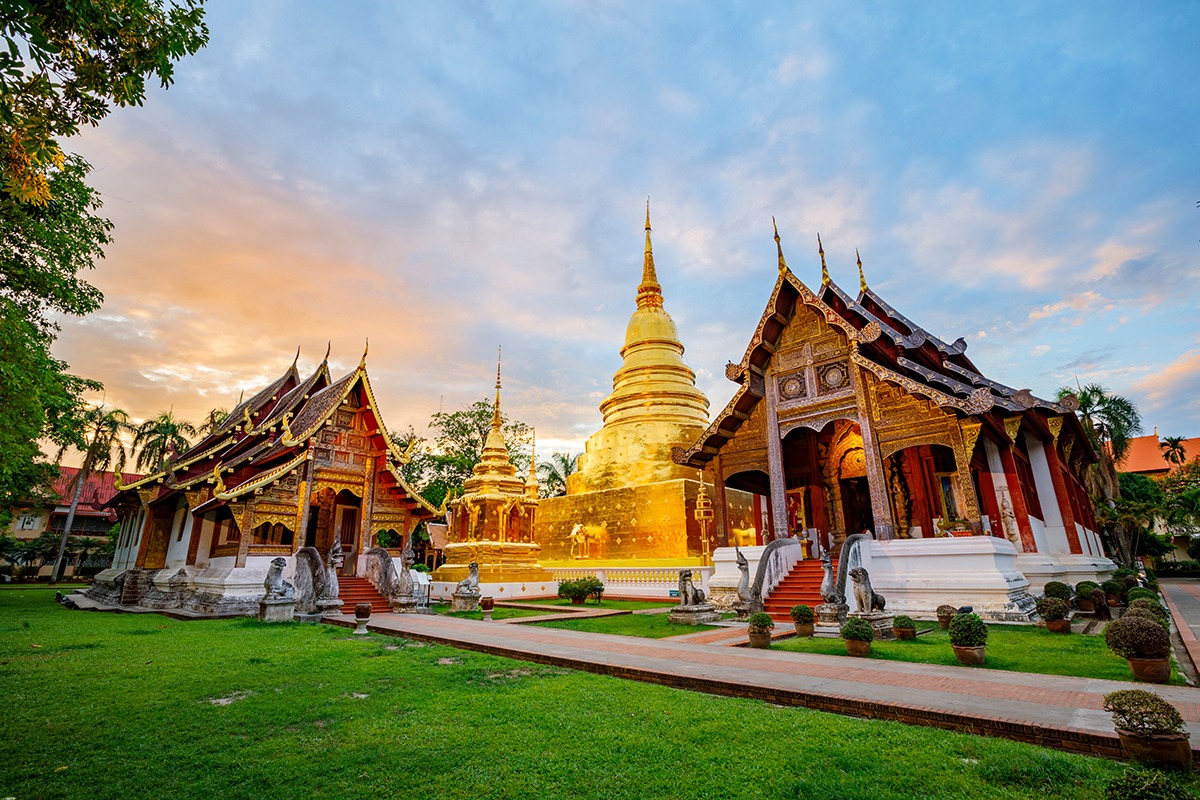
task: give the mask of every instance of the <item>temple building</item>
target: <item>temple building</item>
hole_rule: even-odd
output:
[[[551,574],[538,563],[541,548],[534,540],[534,526],[539,504],[535,457],[531,458],[529,476],[523,480],[511,462],[501,423],[501,391],[500,368],[498,363],[493,417],[480,460],[463,486],[463,494],[449,503],[447,541],[441,551],[446,562],[434,572],[432,590],[435,597],[449,597],[457,583],[468,576],[470,563],[478,564],[480,580],[489,592],[501,597],[537,596],[555,593],[557,586]]]
[[[704,470],[715,484],[716,530],[721,544],[731,543],[733,528],[724,498],[733,488],[753,493],[767,503],[774,538],[795,536],[836,554],[847,534],[869,532],[875,537],[863,560],[874,564],[872,578],[892,608],[929,611],[941,601],[966,604],[967,588],[987,586],[979,601],[994,617],[1023,618],[1047,579],[1075,582],[1108,574],[1115,567],[1105,556],[1080,470],[1097,459],[1074,412],[1078,402],[1043,400],[984,377],[966,355],[966,341],[945,342],[909,320],[868,287],[859,259],[859,292],[853,297],[831,280],[818,239],[823,279],[815,293],[788,269],[777,233],[778,277],[741,362],[727,365],[725,375],[739,386],[731,400],[704,432],[673,454],[678,465]]]
[[[695,373],[683,362],[683,350],[674,321],[666,311],[652,251],[649,209],[647,205],[642,276],[620,354],[624,361],[613,377],[613,391],[600,405],[604,425],[588,439],[574,473],[567,477],[565,496],[542,499],[535,528],[547,565],[566,566],[582,561],[591,565],[637,561],[645,564],[680,565],[699,564],[715,542],[704,543],[694,512],[700,477],[697,469],[673,462],[672,449],[695,440],[708,426],[708,400],[695,384]],[[731,491],[727,499],[735,504],[746,526],[754,526],[750,495]]]
[[[101,573],[86,594],[91,601],[206,613],[255,614],[270,560],[281,556],[289,559],[288,575],[294,567],[294,555],[302,546],[313,546],[324,555],[339,541],[345,558],[340,575],[358,575],[377,534],[386,530],[405,541],[419,521],[432,519],[439,513],[406,484],[399,470],[406,457],[391,442],[367,377],[365,352],[357,368],[335,380],[330,374],[327,357],[309,377],[301,379],[294,362],[281,377],[235,408],[218,427],[181,456],[169,457],[159,471],[128,485],[120,484],[111,505],[117,510],[121,526],[112,568]]]

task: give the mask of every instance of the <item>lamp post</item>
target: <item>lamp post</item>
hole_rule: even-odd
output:
[[[694,518],[700,523],[702,535],[702,566],[711,566],[709,543],[707,531],[708,523],[713,517],[712,503],[707,494],[702,472],[695,504]]]

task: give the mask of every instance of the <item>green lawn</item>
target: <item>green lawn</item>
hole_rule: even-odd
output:
[[[0,715],[0,797],[33,798],[391,798],[725,798],[948,798],[1100,800],[1104,781],[1121,772],[1122,765],[1005,741],[718,697],[378,636],[354,636],[342,627],[261,624],[254,620],[178,621],[155,615],[70,612],[54,604],[49,591],[0,592],[0,680],[6,705]]]
[[[605,599],[599,604],[588,600],[583,607],[590,609],[595,608],[621,610],[638,610],[673,607],[676,603],[667,603],[660,601],[621,600]],[[543,605],[571,607],[570,599],[554,598],[548,599],[524,600],[519,602]],[[574,606],[575,609],[581,606]]]
[[[543,616],[543,612],[526,609],[493,608],[492,620],[502,620],[510,618],[533,616]],[[438,614],[455,618],[481,620],[483,619],[483,611],[459,612],[450,612],[450,605],[433,605],[432,609]]]
[[[668,622],[668,614],[641,615],[632,614],[625,614],[616,616],[585,619],[575,619],[563,614],[563,619],[532,624],[540,626],[593,633],[613,634],[651,638],[663,638],[714,629],[711,625],[675,625]]]
[[[1067,635],[1051,633],[1035,626],[989,625],[986,668],[1054,675],[1066,675],[1132,682],[1133,677],[1125,660],[1116,656],[1109,651],[1102,636],[1084,635],[1077,632]],[[936,664],[955,665],[959,664],[950,646],[948,631],[941,630],[936,624],[918,623],[918,629],[933,627],[932,632],[907,641],[873,641],[871,658]],[[847,656],[844,641],[838,638],[802,638],[794,637],[772,643],[774,649]],[[1183,679],[1173,670],[1172,683],[1184,685]]]

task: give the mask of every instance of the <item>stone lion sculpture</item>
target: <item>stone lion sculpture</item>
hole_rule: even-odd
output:
[[[679,572],[679,587],[680,605],[687,606],[700,605],[705,602],[705,596],[704,592],[693,584],[692,579],[692,570],[686,569]]]
[[[868,571],[862,567],[856,567],[848,571],[854,586],[854,595],[860,611],[865,612],[884,611],[885,605],[885,599],[882,595],[875,593],[871,586]]]
[[[283,576],[283,571],[287,564],[286,557],[276,557],[270,563],[264,583],[264,587],[266,592],[264,600],[292,600],[295,596],[295,588],[293,584],[285,580]]]
[[[454,593],[464,595],[476,595],[481,593],[479,573],[479,566],[477,562],[472,561],[469,565],[469,573],[467,577],[458,583]]]

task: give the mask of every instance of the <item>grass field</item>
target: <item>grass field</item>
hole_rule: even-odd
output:
[[[989,625],[986,662],[983,668],[1057,675],[1066,675],[1132,682],[1133,676],[1125,660],[1116,656],[1108,649],[1102,636],[1082,635],[1077,632],[1067,635],[1051,633],[1035,626]],[[936,664],[955,665],[959,664],[950,646],[948,631],[941,630],[936,624],[918,623],[918,629],[933,628],[931,632],[906,641],[874,641],[871,658]],[[835,638],[789,638],[773,643],[773,648],[792,651],[846,656],[845,641]],[[1183,679],[1174,668],[1171,683],[1185,685]]]
[[[253,620],[177,621],[158,616],[71,612],[54,604],[49,590],[0,592],[0,680],[6,702],[0,720],[0,798],[354,798],[381,797],[452,798],[864,798],[886,800],[911,797],[1098,800],[1121,765],[1010,742],[699,694],[373,635],[359,637],[329,626],[265,625]]]
[[[595,633],[613,634],[651,638],[663,638],[710,630],[715,626],[707,625],[674,625],[669,622],[667,614],[640,615],[630,614],[616,616],[585,619],[573,619],[565,615],[563,619],[536,623],[531,623],[538,626]]]
[[[543,612],[526,609],[497,608],[493,608],[492,619],[496,621],[504,619],[543,615]],[[446,616],[465,619],[483,620],[483,611],[471,611],[451,612],[449,605],[434,605],[432,607],[435,613]]]

